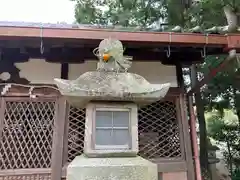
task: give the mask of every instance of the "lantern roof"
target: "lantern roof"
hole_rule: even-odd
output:
[[[99,59],[98,65],[96,71],[87,72],[81,75],[75,80],[67,80],[55,78],[55,82],[59,89],[62,94],[67,97],[69,102],[73,105],[80,107],[85,107],[89,101],[97,101],[101,100],[108,101],[132,101],[138,104],[144,104],[156,101],[164,97],[167,93],[170,87],[170,83],[160,84],[152,84],[148,82],[145,78],[137,74],[127,72],[131,65],[131,58],[123,56],[124,49],[122,43],[116,39],[109,38],[101,41],[99,45],[93,52]]]

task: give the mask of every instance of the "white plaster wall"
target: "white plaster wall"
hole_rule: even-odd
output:
[[[133,62],[133,64],[129,71],[130,72],[138,74],[142,76],[147,79],[150,83],[156,84],[161,83],[166,83],[170,82],[172,87],[177,87],[177,81],[176,70],[175,66],[168,66],[164,65],[159,62]],[[74,79],[78,78],[79,76],[85,72],[89,71],[93,71],[95,70],[97,66],[97,62],[95,61],[87,61],[83,64],[70,64],[69,67],[69,79],[73,80]]]
[[[28,62],[20,63],[15,63],[15,65],[19,70],[20,68],[20,77],[28,79],[31,83],[36,84],[53,84],[53,78],[60,78],[61,76],[61,64],[53,63],[46,62],[44,59],[29,59],[29,61]]]
[[[23,63],[15,63],[16,67],[20,69],[20,76],[27,79],[32,83],[36,84],[40,83],[41,84],[52,84],[54,78],[60,78],[61,74],[61,64],[55,63],[51,63],[47,62],[43,59],[31,59],[27,62]],[[143,76],[150,82],[155,84],[160,83],[165,83],[170,82],[172,87],[177,87],[177,83],[176,70],[175,66],[168,66],[164,65],[159,62],[134,62],[131,68],[129,71]],[[88,71],[92,71],[96,70],[97,62],[95,61],[87,61],[82,64],[69,64],[69,79],[73,80],[79,77],[83,73]]]

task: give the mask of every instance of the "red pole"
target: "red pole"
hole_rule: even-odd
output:
[[[202,180],[200,164],[199,153],[197,139],[196,122],[196,117],[194,111],[193,105],[193,101],[192,96],[188,96],[189,113],[190,115],[190,130],[192,142],[194,161],[195,168],[195,172],[196,180]]]

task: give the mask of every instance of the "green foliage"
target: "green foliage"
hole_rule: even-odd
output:
[[[164,0],[106,0],[72,0],[76,2],[75,13],[75,17],[77,22],[81,24],[88,23],[88,24],[109,25],[119,25],[127,27],[130,26],[138,26],[146,28],[154,23],[158,22],[158,20],[165,17],[164,6]]]
[[[226,25],[227,23],[222,9],[224,5],[221,0],[202,0],[200,4],[199,2],[200,10],[200,14],[202,25],[207,28],[209,28],[213,26],[219,26]]]
[[[235,168],[240,168],[240,149],[239,122],[240,118],[239,109],[240,108],[239,103],[240,103],[239,94],[236,93],[237,89],[236,85],[237,83],[235,78],[236,74],[236,69],[239,67],[232,63],[222,72],[218,73],[202,91],[202,95],[204,102],[206,110],[210,112],[214,110],[219,112],[212,115],[208,120],[208,135],[214,139],[218,143],[224,143],[226,147],[223,154],[228,164],[229,169],[232,175]],[[200,71],[203,73],[208,73],[214,68],[218,66],[226,57],[226,55],[219,55],[218,57],[214,56],[210,56],[205,59],[205,63],[201,66]],[[228,109],[234,113],[236,113],[237,121],[232,119],[234,116],[226,116],[226,109]]]
[[[167,20],[169,24],[174,26],[177,25],[182,25],[182,27],[184,27],[186,20],[185,9],[183,5],[182,6],[181,1],[171,0],[167,0],[166,6],[167,10]],[[176,10],[178,10],[178,14],[176,17]]]
[[[119,25],[127,27],[130,26],[137,26],[143,28],[150,27],[154,25],[160,28],[160,23],[167,23],[171,26],[172,25],[179,25],[186,28],[190,28],[199,25],[204,28],[208,28],[214,26],[221,26],[227,24],[222,8],[226,5],[230,5],[236,12],[240,12],[239,9],[240,5],[240,1],[232,0],[202,0],[197,3],[195,3],[189,8],[185,8],[185,6],[182,2],[182,0],[71,0],[76,2],[75,13],[75,17],[77,22],[81,24],[113,25]]]
[[[226,123],[222,118],[222,117],[216,114],[214,115],[208,119],[208,131],[210,136],[216,140],[217,140],[220,142],[225,142],[230,141],[230,143],[234,144],[238,143],[239,139],[238,134],[238,125],[234,124]]]
[[[212,113],[212,114],[213,115],[208,118],[208,135],[218,142],[216,143],[225,144],[226,148],[223,154],[225,157],[231,172],[231,174],[234,174],[233,170],[238,169],[239,169],[240,165],[240,145],[239,126],[237,121],[232,120],[233,116],[220,116],[220,115],[216,113]]]
[[[233,173],[232,178],[232,180],[240,180],[240,169],[236,169]]]
[[[227,22],[224,14],[223,9],[224,6],[228,6],[232,7],[233,11],[237,13],[239,13],[240,11],[240,1],[234,0],[200,0],[200,1],[192,6],[190,11],[192,16],[192,21],[195,25],[199,25],[205,28],[210,28],[214,26],[222,26],[227,25]]]
[[[240,96],[236,93],[239,85],[238,81],[236,78],[238,66],[236,65],[236,61],[224,68],[224,71],[218,73],[203,90],[202,93],[205,106],[205,110],[210,111],[214,109],[218,110],[222,114],[224,109],[234,109],[235,112],[238,109],[240,101],[239,97]],[[218,56],[209,56],[205,59],[205,63],[199,67],[199,69],[200,73],[204,74],[208,74],[211,70],[217,67],[226,57],[226,55],[220,55]]]

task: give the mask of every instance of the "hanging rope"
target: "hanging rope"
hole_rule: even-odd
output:
[[[53,86],[43,85],[36,86],[32,85],[28,85],[13,83],[0,83],[0,86],[4,86],[2,90],[1,95],[3,95],[7,94],[7,93],[10,89],[12,86],[16,86],[21,87],[29,88],[29,92],[28,93],[31,98],[35,98],[37,96],[33,94],[33,90],[35,89],[46,88],[52,89],[58,91],[59,91],[59,89]]]

